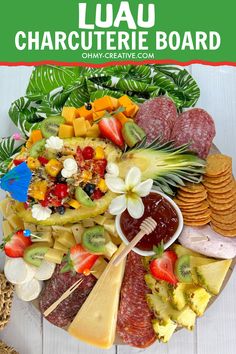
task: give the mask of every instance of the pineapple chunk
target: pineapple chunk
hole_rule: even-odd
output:
[[[193,251],[178,244],[175,244],[172,246],[173,252],[174,250],[178,257],[179,258],[184,255],[195,256],[200,256],[200,254]],[[201,257],[204,258],[206,257]]]
[[[44,259],[49,262],[59,264],[61,264],[64,254],[64,252],[57,249],[55,249],[49,248],[45,255]]]
[[[24,229],[24,225],[23,221],[20,217],[15,214],[11,214],[13,215],[10,215],[7,219],[9,223],[12,227],[12,228],[16,230],[20,230]]]
[[[75,239],[76,243],[81,243],[82,237],[82,235],[84,231],[84,227],[80,224],[76,224],[74,225],[73,225],[71,229],[72,229],[72,232]]]
[[[109,219],[111,220],[106,220],[103,225],[105,230],[110,234],[115,235],[113,236],[118,236],[115,225],[115,220],[113,219]]]
[[[109,259],[111,259],[111,258],[113,255],[117,250],[118,249],[116,245],[112,243],[114,242],[110,241],[107,244],[106,242],[105,248],[105,252],[104,256]]]
[[[103,226],[104,224],[107,220],[107,219],[106,215],[99,215],[93,218],[93,220],[99,225]]]
[[[9,223],[7,220],[5,220],[2,222],[2,226],[3,234],[4,238],[7,238],[14,230],[14,229]]]
[[[107,263],[104,259],[103,257],[99,257],[91,269],[91,272],[98,280],[100,276],[101,276],[107,265]]]
[[[76,242],[74,237],[72,233],[68,232],[64,232],[64,233],[60,235],[57,239],[59,242],[68,248],[70,248],[75,245],[76,245]]]
[[[4,199],[0,202],[0,211],[3,216],[3,217],[7,219],[13,212],[11,200],[12,199],[6,198]]]
[[[86,219],[82,221],[82,224],[84,228],[89,227],[93,227],[95,224],[93,219]]]
[[[187,297],[188,303],[191,308],[197,315],[198,316],[202,316],[205,311],[211,296],[204,288],[200,287],[194,287],[196,288],[192,288],[188,289],[186,293]]]
[[[183,310],[175,312],[176,313],[171,314],[171,319],[177,322],[178,324],[179,325],[191,331],[194,329],[196,319],[196,315],[194,311],[188,306],[186,306]]]
[[[232,260],[221,260],[223,261],[218,261],[208,264],[203,265],[196,267],[196,272],[198,277],[198,281],[199,285],[203,286],[206,290],[215,295],[217,295],[218,294],[220,290],[226,275],[232,262]]]
[[[199,283],[198,282],[198,277],[196,271],[196,267],[199,266],[215,262],[215,260],[210,258],[202,257],[198,257],[190,256],[190,264],[192,279],[195,284]]]
[[[78,137],[85,136],[87,132],[87,127],[86,122],[84,117],[80,117],[82,118],[78,118],[73,121],[74,132],[76,137]]]
[[[152,291],[152,293],[158,295],[161,299],[162,301],[167,302],[169,299],[169,285],[164,281],[159,281],[154,278],[151,274],[146,274],[145,276],[145,280],[147,285]]]
[[[35,233],[37,230],[36,225],[31,223],[24,223],[24,229],[28,229],[29,230],[33,233]]]
[[[41,239],[32,237],[32,242],[36,243],[37,242],[44,242],[48,243],[48,244],[50,248],[53,244],[52,233],[51,231],[37,231],[37,236],[41,237],[39,238]]]
[[[52,234],[52,227],[50,226],[37,225],[37,231],[40,232],[51,232]]]
[[[64,252],[65,255],[68,251],[68,248],[59,242],[60,241],[55,240],[53,247],[53,248],[58,250]]]
[[[169,319],[165,324],[163,324],[159,321],[156,319],[152,321],[153,325],[153,328],[157,336],[158,340],[164,343],[167,343],[170,339],[174,333],[177,326],[177,324],[173,322],[173,321]]]
[[[191,284],[183,283],[178,283],[176,287],[172,287],[172,290],[170,290],[171,300],[173,307],[180,311],[187,305],[186,290],[192,286]]]

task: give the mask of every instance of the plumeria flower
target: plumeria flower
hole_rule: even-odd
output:
[[[143,202],[141,198],[147,196],[150,192],[152,188],[153,182],[152,178],[145,181],[141,182],[141,173],[140,169],[136,167],[132,167],[128,172],[124,180],[118,176],[110,174],[111,173],[106,174],[105,179],[107,185],[110,190],[115,193],[120,194],[120,196],[114,198],[109,207],[110,214],[114,215],[118,215],[122,213],[127,209],[129,213],[133,218],[138,219],[142,217],[144,212],[144,206]]]
[[[119,168],[117,164],[110,162],[107,165],[106,170],[107,172],[106,177],[118,177],[119,175]]]
[[[12,135],[12,139],[16,141],[25,141],[25,140],[20,133],[17,132]]]
[[[38,204],[34,204],[32,207],[32,215],[36,220],[41,221],[45,220],[49,218],[52,212],[52,210],[51,209],[47,207],[43,207],[42,205]]]

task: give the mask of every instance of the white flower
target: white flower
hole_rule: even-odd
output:
[[[67,158],[63,163],[64,168],[62,169],[61,173],[64,178],[68,178],[75,174],[78,170],[78,166],[76,161],[72,158]]]
[[[52,136],[46,140],[46,142],[45,147],[49,149],[57,150],[61,150],[62,149],[64,144],[63,140],[58,137],[54,136]]]
[[[38,204],[34,204],[32,207],[32,215],[36,220],[41,221],[45,220],[49,218],[52,212],[52,210],[51,209],[47,207],[43,207],[42,205]]]
[[[108,177],[115,176],[113,177],[118,177],[119,175],[119,168],[117,164],[110,162],[107,165],[106,169],[107,173],[106,176]]]
[[[132,217],[136,219],[141,218],[144,212],[144,206],[141,197],[144,197],[148,195],[152,189],[153,181],[152,179],[148,179],[145,181],[141,182],[141,173],[140,169],[136,167],[132,167],[128,172],[125,178],[125,182],[122,178],[108,174],[110,173],[106,174],[105,179],[107,185],[109,189],[113,192],[121,195],[113,199],[109,207],[109,212],[114,215],[118,215],[125,211],[127,207],[129,213]]]

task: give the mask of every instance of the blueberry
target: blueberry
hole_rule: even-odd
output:
[[[97,187],[93,184],[89,183],[88,184],[87,183],[83,189],[90,197],[92,195],[96,188]]]
[[[64,206],[60,206],[56,208],[56,211],[61,215],[63,215],[65,212],[65,207]]]
[[[64,178],[61,174],[61,172],[59,172],[59,173],[56,177],[56,181],[59,183],[66,183],[66,178]]]
[[[88,103],[85,103],[85,106],[86,110],[92,110],[92,105],[89,101]]]

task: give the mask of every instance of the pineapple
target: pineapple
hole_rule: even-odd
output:
[[[170,289],[170,294],[171,298],[170,300],[174,308],[175,308],[180,311],[187,305],[186,292],[186,291],[190,286],[191,288],[191,284],[183,283],[178,283],[176,287],[172,287],[171,291]]]
[[[164,343],[167,343],[170,339],[175,331],[177,324],[173,322],[173,321],[169,319],[165,324],[162,323],[156,319],[152,321],[153,325],[153,328],[157,336],[158,340]]]
[[[31,211],[25,209],[23,203],[21,203],[14,201],[14,205],[16,209],[17,214],[24,222],[31,223],[48,226],[55,225],[63,225],[69,223],[76,223],[82,220],[94,217],[103,213],[106,211],[114,196],[112,192],[108,191],[101,199],[94,201],[94,208],[89,208],[81,205],[79,209],[67,209],[63,216],[56,213],[51,215],[50,218],[43,221],[39,221],[33,218]],[[85,138],[70,138],[68,139],[64,139],[64,150],[70,147],[70,150],[74,150],[78,146],[82,149],[86,146],[90,146],[94,148],[101,147],[103,150],[108,162],[114,162],[118,159],[120,159],[122,153],[120,149],[114,146],[113,144],[101,139]],[[114,220],[113,223],[114,226]]]
[[[179,244],[175,244],[171,247],[176,254],[177,254],[178,258],[179,258],[184,255],[195,256],[199,256],[200,254],[193,251],[187,248],[186,248]]]
[[[200,287],[195,287],[188,289],[186,293],[188,303],[191,308],[197,315],[198,316],[202,316],[205,311],[206,308],[211,297],[211,296],[204,288]]]
[[[148,146],[145,146],[145,141],[143,141],[139,144],[135,148],[124,153],[120,162],[118,163],[120,170],[121,177],[125,176],[128,169],[133,165],[139,167],[142,172],[142,181],[150,178],[154,180],[154,184],[165,193],[172,195],[174,194],[172,188],[175,187],[182,186],[187,182],[199,183],[201,180],[201,175],[204,171],[205,161],[199,158],[194,154],[188,151],[188,145],[183,145],[179,147],[174,147],[173,142],[161,143],[161,139],[157,139]]]
[[[175,312],[171,314],[171,319],[177,322],[178,324],[179,325],[191,331],[194,329],[196,319],[196,315],[194,311],[188,306],[186,306],[183,310],[179,311],[175,311]]]
[[[212,294],[216,295],[219,293],[224,280],[227,273],[231,264],[232,260],[227,259],[227,260],[218,261],[208,264],[203,265],[196,267],[196,271],[198,278],[198,283],[202,286],[208,291]]]
[[[202,257],[198,257],[190,256],[190,264],[191,272],[193,283],[198,284],[198,277],[196,271],[196,267],[199,266],[215,262],[216,261],[210,258]]]
[[[169,301],[170,296],[169,295],[169,286],[167,282],[163,281],[156,280],[151,274],[146,274],[145,276],[145,280],[147,285],[151,290],[153,294],[157,294],[161,299],[161,300],[165,302]]]

